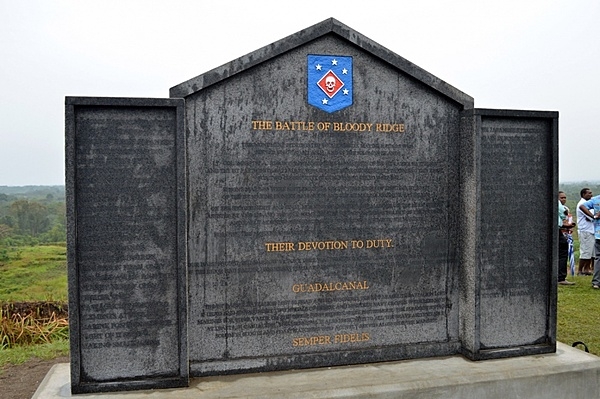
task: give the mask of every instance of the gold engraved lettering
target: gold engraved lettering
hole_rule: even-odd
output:
[[[329,122],[318,122],[317,125],[317,129],[321,131],[327,131],[330,129],[331,123]]]
[[[292,285],[292,291],[295,293],[304,293],[327,292],[338,291],[361,290],[365,290],[370,289],[368,283],[365,279],[364,281],[337,282],[323,283],[318,282],[312,283],[304,283],[296,284]]]
[[[392,248],[394,247],[392,239],[367,239],[365,240],[339,240],[317,241],[298,241],[297,243],[291,242],[270,242],[264,243],[266,252],[280,252],[303,251],[345,250],[348,249],[350,244],[350,249],[367,249]]]
[[[369,249],[378,248],[392,248],[394,247],[392,239],[369,239],[365,240],[350,240],[352,249],[360,249],[365,248]],[[366,247],[365,245],[366,242]]]
[[[345,122],[347,123],[339,122],[333,122],[333,130],[343,132],[360,132],[371,131],[373,124],[371,123],[355,123]]]
[[[369,239],[370,240],[366,240],[366,248],[391,248],[392,246],[392,240],[390,239],[379,239],[375,240]]]
[[[265,243],[265,248],[267,252],[284,252],[295,251],[295,244],[291,242],[274,242],[270,243]]]
[[[298,251],[323,250],[344,250],[348,248],[348,241],[339,241],[329,241],[307,242],[298,242]]]
[[[358,343],[370,341],[371,337],[369,332],[356,332],[354,333],[340,333],[332,336],[328,335],[319,335],[304,337],[298,337],[292,338],[292,347],[316,346],[319,345],[342,344]]]
[[[260,120],[251,120],[252,130],[265,130],[288,131],[314,131],[353,132],[359,133],[364,132],[393,133],[405,133],[405,123],[378,123],[356,122],[332,122],[296,121],[282,121]]]
[[[394,133],[404,133],[405,131],[405,125],[403,124],[396,124],[382,123],[378,123],[376,124],[375,125],[375,131],[377,132]]]
[[[255,130],[272,130],[273,128],[273,123],[272,121],[264,120],[253,120],[252,123],[252,129]]]
[[[275,121],[275,130],[279,130],[294,131],[298,130],[305,131],[310,131],[314,130],[315,122],[295,121]]]
[[[324,345],[331,344],[331,338],[329,335],[319,336],[304,337],[292,338],[292,347],[305,346]]]
[[[352,343],[368,341],[370,340],[370,333],[364,332],[360,333],[356,333],[338,334],[334,335],[334,343],[339,343],[343,344],[348,343]]]

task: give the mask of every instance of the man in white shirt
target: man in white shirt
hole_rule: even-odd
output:
[[[580,208],[583,203],[589,200],[593,197],[592,191],[588,188],[583,188],[580,192],[581,199],[577,205],[577,218],[578,234],[580,245],[580,255],[579,260],[578,275],[592,275],[594,254],[594,245],[595,241],[594,236],[594,225],[593,220],[588,217]]]

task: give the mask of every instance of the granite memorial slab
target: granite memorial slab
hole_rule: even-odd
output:
[[[393,65],[386,64],[369,51],[329,33],[301,42],[281,55],[185,96],[188,131],[187,138],[189,181],[189,339],[191,375],[334,365],[456,353],[459,346],[456,274],[458,240],[451,226],[458,227],[459,175],[454,171],[459,163],[460,112],[472,105],[469,96],[446,97]],[[331,96],[310,76],[315,73],[326,79],[332,75],[341,89]],[[335,98],[353,98],[352,105],[330,113],[328,105]],[[319,98],[320,108],[309,101],[311,96]]]
[[[476,109],[465,114],[471,128],[464,131],[463,163],[466,167],[463,171],[464,179],[462,188],[465,220],[463,240],[463,291],[469,300],[461,303],[461,319],[466,327],[462,339],[464,355],[475,360],[551,352],[556,345],[556,262],[551,263],[557,247],[555,240],[555,201],[551,201],[558,189],[556,181],[557,172],[558,112]],[[531,211],[532,204],[536,212]]]
[[[69,309],[71,347],[71,380],[73,393],[81,393],[114,390],[186,386],[188,377],[186,314],[185,190],[183,124],[183,101],[170,99],[124,99],[67,97],[66,108],[68,221]]]
[[[329,19],[171,88],[170,99],[146,99],[148,107],[125,98],[117,111],[108,99],[84,104],[81,98],[67,98],[67,180],[70,187],[70,284],[76,289],[69,301],[80,313],[72,323],[76,388],[106,389],[127,380],[170,381],[182,385],[189,377],[353,364],[461,354],[475,360],[555,351],[556,297],[554,234],[558,112],[474,109],[474,99],[336,20]],[[126,315],[120,326],[135,335],[156,322],[156,335],[112,341],[107,323],[96,321],[94,311],[111,319]],[[516,214],[529,199],[537,202],[538,213]],[[132,285],[152,281],[137,297]],[[106,257],[97,252],[99,244],[112,249]],[[126,383],[116,389],[135,389]],[[160,307],[160,316],[150,311]]]

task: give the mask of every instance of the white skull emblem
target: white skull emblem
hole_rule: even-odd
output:
[[[327,91],[331,93],[335,90],[336,83],[336,79],[332,76],[327,76],[325,82]]]

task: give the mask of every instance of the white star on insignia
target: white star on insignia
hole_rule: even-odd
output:
[[[323,67],[319,64],[316,65],[316,70],[319,70],[319,72],[322,68]]]
[[[349,94],[349,90],[347,89],[343,89],[343,93],[344,95],[348,95]]]
[[[323,106],[324,105],[327,105],[328,103],[328,101],[325,97],[322,101]]]
[[[343,74],[347,74],[348,72],[348,71],[345,67],[342,71]]]
[[[335,59],[332,60],[332,65],[336,66],[338,63],[339,62]]]

